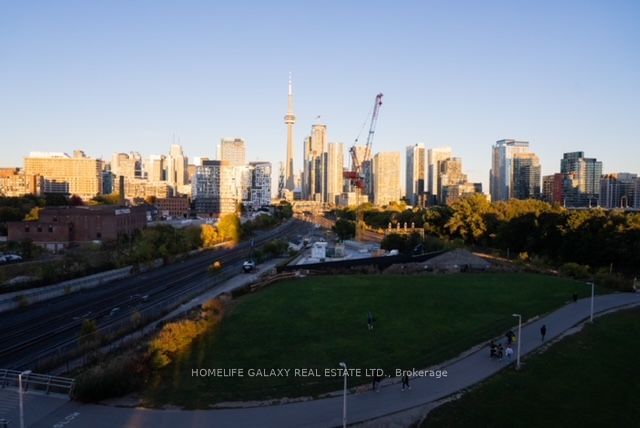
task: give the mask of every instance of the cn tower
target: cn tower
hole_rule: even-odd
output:
[[[285,170],[285,188],[289,190],[293,191],[295,186],[294,181],[293,156],[293,127],[296,118],[293,112],[293,103],[292,84],[291,73],[289,73],[288,90],[288,110],[286,116],[284,117],[284,121],[287,127],[287,156]]]

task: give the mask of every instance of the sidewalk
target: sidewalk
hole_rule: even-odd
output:
[[[96,405],[85,405],[74,402],[67,403],[40,420],[30,419],[31,427],[49,427],[72,415],[76,415],[64,426],[70,428],[91,426],[96,428],[119,427],[142,427],[151,426],[161,428],[181,426],[204,426],[227,427],[249,426],[280,427],[326,427],[342,425],[342,396],[331,398],[280,405],[238,409],[202,410],[195,411],[136,409]],[[489,358],[489,349],[485,346],[440,368],[447,370],[449,376],[438,379],[426,377],[411,379],[411,390],[402,392],[398,383],[383,386],[380,392],[368,392],[348,396],[348,420],[350,424],[369,421],[384,416],[404,411],[442,399],[485,379],[513,363],[516,359],[497,361]],[[557,337],[589,317],[590,299],[586,298],[567,305],[539,319],[523,325],[521,337],[521,354],[525,355]],[[640,293],[598,295],[595,300],[595,313],[602,313],[618,308],[640,304]],[[540,341],[539,329],[542,324],[547,324],[547,336],[544,343]]]

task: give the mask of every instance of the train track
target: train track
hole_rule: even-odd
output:
[[[252,246],[247,242],[242,242],[237,247],[204,255],[182,262],[183,266],[169,266],[170,272],[166,273],[161,269],[137,275],[133,286],[118,289],[111,285],[87,294],[84,302],[73,309],[62,313],[56,312],[45,318],[26,323],[19,321],[12,323],[3,323],[2,341],[3,345],[0,349],[0,366],[22,366],[32,360],[37,361],[38,356],[77,342],[80,326],[84,319],[92,319],[96,321],[99,331],[108,329],[129,319],[133,310],[141,312],[148,312],[155,307],[168,308],[207,284],[202,281],[211,283],[211,288],[221,281],[215,279],[226,275],[211,276],[206,270],[214,260],[220,260],[223,266],[220,274],[228,274],[233,268],[240,272],[239,263],[246,258]],[[260,245],[283,234],[289,235],[301,232],[306,226],[297,222],[293,222],[254,238],[255,245]],[[149,295],[148,302],[132,302],[130,296],[135,295]],[[113,307],[128,308],[120,311],[119,315],[109,316]],[[76,298],[77,294],[64,297]],[[114,288],[111,293],[108,288]]]

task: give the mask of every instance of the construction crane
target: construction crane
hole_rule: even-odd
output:
[[[359,242],[362,238],[362,233],[364,228],[363,219],[363,213],[360,208],[361,202],[361,195],[366,191],[370,191],[371,181],[371,149],[377,123],[378,115],[382,100],[383,94],[379,93],[376,97],[372,111],[367,139],[361,159],[358,156],[357,146],[359,135],[356,139],[353,146],[349,150],[351,158],[351,171],[344,172],[344,177],[348,179],[352,187],[355,188],[356,198],[356,218],[355,239]]]

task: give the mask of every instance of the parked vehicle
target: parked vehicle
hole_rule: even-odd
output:
[[[6,254],[1,256],[0,257],[0,264],[12,263],[19,262],[23,261],[23,258],[21,256],[14,254]]]

